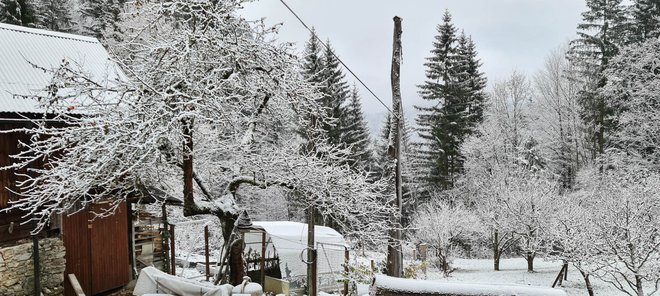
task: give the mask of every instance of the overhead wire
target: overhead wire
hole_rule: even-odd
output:
[[[371,93],[371,95],[393,115],[398,118],[400,116],[394,113],[366,84],[360,79],[358,75],[354,73],[350,67],[333,51],[329,47],[325,42],[321,40],[318,36],[299,16],[284,0],[279,0],[296,18],[312,35],[315,39],[319,42],[337,59],[356,80],[366,89]]]

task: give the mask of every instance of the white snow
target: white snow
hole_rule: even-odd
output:
[[[392,291],[420,293],[442,293],[462,295],[493,295],[502,296],[506,295],[527,296],[564,296],[567,294],[562,290],[543,287],[516,285],[481,284],[467,283],[451,283],[443,282],[396,278],[383,275],[375,275],[375,286]]]

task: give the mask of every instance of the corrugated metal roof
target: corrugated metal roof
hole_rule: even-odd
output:
[[[105,85],[116,78],[118,71],[114,63],[110,61],[108,53],[97,39],[83,36],[23,27],[0,23],[0,112],[40,113],[45,111],[35,99],[29,97],[41,92],[45,89],[52,79],[52,74],[39,68],[52,69],[58,68],[65,59],[76,68],[80,68],[90,78],[101,85]]]

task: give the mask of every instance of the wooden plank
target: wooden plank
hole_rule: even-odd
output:
[[[100,219],[99,217],[92,222],[91,235],[91,262],[92,268],[91,273],[92,283],[91,294],[95,294],[113,289],[122,287],[130,281],[129,251],[127,211],[127,204],[123,201],[113,216]],[[93,210],[98,213],[102,212],[105,205],[94,205]]]
[[[68,274],[68,278],[71,286],[72,286],[73,292],[76,296],[85,296],[85,294],[82,288],[75,275],[76,274]]]

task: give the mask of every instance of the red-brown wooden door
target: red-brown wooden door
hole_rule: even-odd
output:
[[[126,203],[123,202],[112,217],[98,218],[88,222],[94,216],[90,211],[101,212],[103,205],[94,205],[89,211],[82,211],[74,215],[63,217],[62,234],[66,250],[66,274],[74,273],[86,294],[91,295],[121,287],[130,281],[128,230],[128,223]],[[69,283],[65,280],[65,295],[73,295]]]

